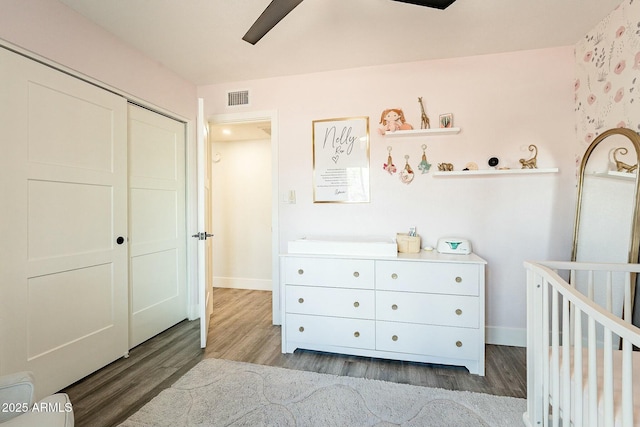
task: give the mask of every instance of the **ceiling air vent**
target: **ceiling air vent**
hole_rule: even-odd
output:
[[[227,106],[231,107],[232,106],[240,106],[249,105],[249,90],[242,90],[240,91],[235,91],[227,92]]]

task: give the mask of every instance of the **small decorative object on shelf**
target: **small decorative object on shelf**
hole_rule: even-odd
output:
[[[478,170],[478,165],[474,162],[470,162],[466,164],[464,169],[462,170],[469,171],[474,171]]]
[[[425,111],[423,104],[422,97],[418,97],[418,101],[420,105],[421,109],[421,129],[429,129],[430,127],[430,121]]]
[[[414,177],[414,173],[408,162],[409,156],[410,155],[405,155],[405,161],[406,163],[404,168],[401,172],[400,174],[400,178],[403,183],[408,184],[412,182]]]
[[[638,164],[633,165],[633,166],[626,163],[622,161],[617,158],[617,154],[620,153],[625,156],[628,152],[627,148],[623,147],[619,147],[613,150],[613,157],[616,167],[617,172],[623,172],[632,173],[637,170]]]
[[[537,167],[537,158],[538,150],[536,146],[532,144],[528,146],[528,150],[534,154],[532,158],[526,160],[523,158],[519,160],[522,165],[522,169],[536,169]]]
[[[394,174],[397,170],[395,164],[394,166],[391,154],[392,148],[390,145],[389,147],[387,147],[388,152],[388,156],[387,163],[384,164],[383,169],[389,173],[390,175]]]
[[[384,110],[381,115],[380,123],[383,127],[378,129],[378,131],[382,136],[387,132],[394,132],[400,130],[412,130],[413,126],[406,122],[404,114],[402,110],[393,108]]]
[[[491,157],[488,161],[488,165],[492,168],[496,168],[499,163],[499,159],[496,157]]]
[[[453,171],[454,169],[454,167],[452,163],[439,163],[438,166],[438,170],[441,171]]]
[[[427,147],[426,144],[423,144],[422,147],[423,152],[421,161],[418,166],[418,169],[424,174],[428,173],[431,166],[431,165],[427,160],[425,151]]]
[[[451,113],[446,113],[448,114],[443,114],[439,116],[440,128],[449,128],[453,127],[453,114]]]

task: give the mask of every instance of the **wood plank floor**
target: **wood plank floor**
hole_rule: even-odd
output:
[[[526,394],[526,356],[524,348],[486,345],[486,375],[482,377],[472,375],[464,368],[348,356],[298,350],[293,354],[281,354],[280,327],[271,324],[271,292],[231,289],[214,289],[214,310],[208,335],[207,349],[199,349],[199,321],[184,321],[130,351],[130,357],[116,361],[62,391],[69,394],[74,407],[76,426],[117,426],[164,389],[168,387],[204,358],[218,358],[309,371],[381,380],[454,390],[463,390],[523,398]]]

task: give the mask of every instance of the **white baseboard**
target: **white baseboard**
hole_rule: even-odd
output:
[[[244,289],[255,290],[272,291],[272,281],[267,279],[238,278],[236,277],[213,277],[213,287],[225,288]]]
[[[527,339],[526,328],[487,327],[485,329],[485,340],[487,344],[521,347],[526,347]]]

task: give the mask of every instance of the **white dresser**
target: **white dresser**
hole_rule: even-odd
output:
[[[464,366],[473,374],[484,375],[485,335],[484,331],[485,271],[486,261],[475,255],[447,255],[434,252],[422,252],[418,254],[400,254],[396,257],[368,257],[289,254],[281,256],[281,292],[283,313],[282,332],[282,351],[290,354],[297,348],[364,356],[420,362]]]

